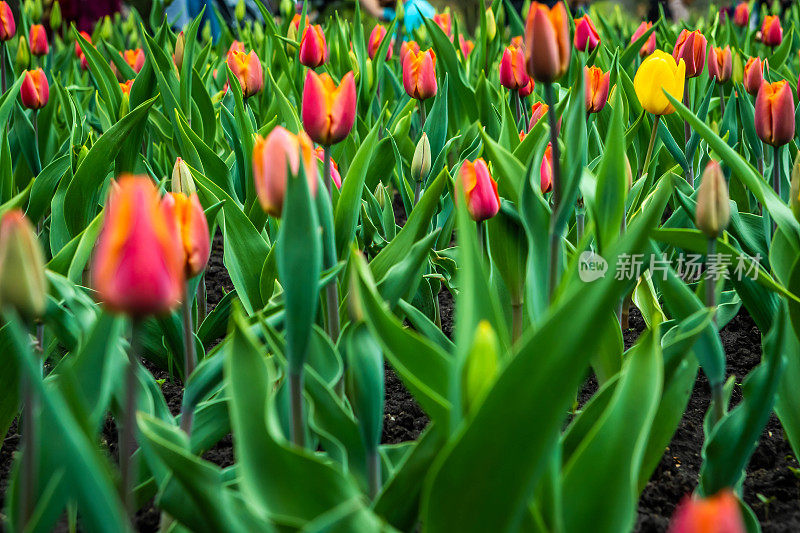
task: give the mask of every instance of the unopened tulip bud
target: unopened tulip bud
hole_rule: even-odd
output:
[[[234,9],[234,14],[237,20],[241,25],[244,20],[246,13],[246,6],[244,0],[239,0],[236,5]]]
[[[260,92],[263,88],[263,71],[261,63],[254,50],[246,54],[232,47],[227,56],[227,64],[231,71],[238,80],[242,90],[244,97],[250,97]]]
[[[177,68],[180,73],[183,63],[185,47],[185,38],[184,33],[185,32],[181,31],[176,38],[176,42],[173,57],[173,61]]]
[[[483,159],[479,158],[473,162],[463,161],[459,174],[459,182],[464,192],[468,210],[472,219],[478,222],[492,218],[498,213],[500,206],[500,201],[497,189],[497,184],[490,174],[488,167]]]
[[[43,13],[43,7],[42,0],[33,0],[30,4],[28,11],[32,20],[37,21],[37,22],[41,20]]]
[[[470,350],[465,361],[463,372],[463,396],[466,410],[468,411],[475,407],[490,388],[499,371],[499,340],[489,321],[483,320],[478,323]]]
[[[656,48],[656,35],[653,31],[641,47],[639,53],[640,57],[644,58],[652,54]],[[653,24],[652,22],[642,22],[633,35],[631,39],[631,43],[636,41],[652,28]]]
[[[414,181],[419,182],[425,179],[430,171],[431,165],[431,146],[427,134],[423,133],[416,147],[411,166],[411,174]]]
[[[350,132],[355,122],[356,104],[356,92],[354,76],[352,72],[346,74],[342,79],[338,87],[327,73],[320,75],[316,74],[313,70],[309,70],[306,77],[303,94],[302,109],[302,120],[304,129],[314,141],[324,146],[330,146],[344,140]]]
[[[28,45],[27,40],[24,36],[20,36],[18,42],[18,47],[16,56],[15,61],[15,65],[18,69],[22,70],[27,69],[30,64],[30,54]]]
[[[706,59],[707,41],[701,32],[697,30],[691,32],[685,29],[680,33],[673,51],[673,56],[677,62],[682,58],[686,65],[685,74],[686,78],[692,78],[700,75],[704,68]]]
[[[785,80],[773,83],[764,82],[761,86],[755,101],[755,122],[756,132],[761,140],[772,146],[782,146],[788,143],[794,138],[795,128],[793,91]]]
[[[600,43],[600,36],[589,15],[586,15],[574,20],[575,26],[574,46],[577,50],[592,53]]]
[[[52,6],[49,19],[51,29],[57,29],[61,27],[62,21],[62,13],[59,1],[55,0]]]
[[[549,192],[552,188],[553,181],[552,176],[552,144],[549,142],[544,153],[540,169],[540,186],[542,194]]]
[[[446,35],[452,39],[452,23],[451,14],[447,11],[443,13],[435,14],[433,17],[434,22],[439,26]]]
[[[734,24],[740,27],[747,27],[749,24],[750,14],[750,10],[748,2],[740,2],[735,8],[733,18]]]
[[[417,100],[425,100],[436,95],[438,88],[435,69],[436,61],[436,55],[432,49],[422,52],[416,52],[410,48],[406,53],[403,62],[403,83],[406,93],[413,98]]]
[[[761,58],[753,57],[748,60],[744,66],[743,81],[746,91],[753,96],[757,95],[764,81],[764,77],[769,68],[766,60],[762,60]]]
[[[182,246],[184,275],[188,279],[195,277],[205,269],[210,256],[210,239],[208,223],[202,207],[196,194],[187,195],[173,192],[167,194],[162,201],[163,207],[167,215],[173,217],[178,230]]]
[[[726,228],[730,220],[730,211],[728,190],[724,175],[718,162],[712,160],[706,167],[697,195],[697,202],[695,216],[695,224],[703,233],[711,239],[716,239]]]
[[[301,64],[310,68],[316,68],[326,63],[328,59],[328,49],[325,36],[321,25],[314,25],[305,27],[300,45],[299,58]]]
[[[599,67],[591,66],[593,67],[584,67],[585,79],[585,101],[587,113],[599,113],[607,103],[609,93],[610,73],[603,73]]]
[[[536,80],[546,83],[550,83],[560,78],[567,70],[570,58],[570,45],[568,19],[568,15],[563,2],[558,2],[551,8],[537,2],[531,2],[525,30],[525,47],[526,61],[528,74]]]
[[[44,257],[33,226],[20,209],[14,209],[6,213],[0,221],[0,305],[13,307],[23,316],[29,319],[40,317],[45,311],[47,289],[46,285]]]
[[[800,222],[800,153],[798,156],[795,160],[792,173],[790,193],[790,206],[795,217]]]
[[[709,48],[708,65],[708,69],[710,78],[721,84],[726,82],[731,79],[733,68],[733,61],[730,46],[726,46],[724,49],[712,47]]]
[[[4,42],[13,38],[16,33],[16,25],[14,17],[10,7],[6,1],[0,1],[0,42]]]
[[[706,499],[685,498],[678,506],[671,520],[668,533],[709,533],[713,532],[726,533],[745,533],[746,530],[736,496],[729,490],[725,490],[715,495]]]
[[[188,166],[182,158],[178,157],[174,165],[171,178],[171,190],[175,193],[181,193],[188,196],[195,195],[196,193],[196,186],[190,170]]]
[[[765,45],[773,47],[780,45],[783,38],[783,31],[778,16],[772,15],[765,17],[761,29],[762,37],[762,41]]]
[[[463,35],[459,35],[459,39],[460,49],[462,55],[465,59],[468,58],[471,53],[474,49],[475,45],[473,41],[465,39]]]
[[[627,154],[624,159],[625,165],[625,171],[627,191],[631,190],[633,182],[633,176],[629,158],[628,159]]]
[[[49,46],[46,31],[43,25],[37,24],[32,24],[30,30],[29,35],[30,47],[31,53],[36,56],[43,56],[47,54],[49,50]]]
[[[42,108],[47,104],[49,97],[49,84],[43,69],[38,69],[25,72],[23,82],[20,89],[20,96],[23,106],[29,109],[37,110]]]
[[[144,66],[145,60],[145,56],[144,51],[140,48],[135,49],[130,49],[120,53],[120,54],[128,65],[132,68],[134,72],[138,74]]]
[[[494,12],[491,8],[486,8],[486,24],[487,42],[493,41],[497,33],[497,22],[495,17]]]
[[[374,59],[383,40],[387,35],[387,31],[385,27],[377,23],[374,27],[370,35],[368,43],[368,55],[370,59]],[[386,61],[390,60],[393,54],[393,48],[390,44],[387,49],[386,56]]]

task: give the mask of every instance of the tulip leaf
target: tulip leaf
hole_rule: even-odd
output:
[[[777,70],[783,66],[792,49],[794,41],[794,27],[792,26],[789,31],[788,35],[784,35],[781,43],[767,59],[770,69]]]
[[[73,36],[76,42],[80,44],[81,50],[86,58],[90,73],[94,79],[102,99],[106,106],[106,113],[110,116],[115,116],[120,108],[122,97],[122,93],[115,75],[111,69],[109,62],[101,55],[94,45],[85,39],[73,25],[72,32]]]
[[[619,237],[625,213],[625,205],[627,186],[627,174],[621,99],[621,93],[616,90],[613,105],[611,122],[603,149],[603,154],[599,166],[596,171],[597,177],[597,184],[593,206],[598,249],[601,254]]]

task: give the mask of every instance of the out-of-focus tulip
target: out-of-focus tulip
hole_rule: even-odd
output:
[[[497,33],[497,23],[495,15],[493,10],[490,7],[485,10],[486,16],[486,31],[488,43],[489,42],[493,41]]]
[[[23,316],[29,319],[40,317],[44,313],[46,304],[47,285],[43,252],[37,239],[34,227],[20,209],[14,209],[5,213],[0,221],[0,305],[13,307]]]
[[[416,147],[411,166],[411,171],[412,179],[416,182],[423,180],[429,172],[431,167],[431,146],[427,134],[423,133]]]
[[[731,79],[733,68],[733,61],[730,46],[726,46],[724,49],[712,47],[709,48],[708,69],[710,78],[718,83],[724,83]]]
[[[144,66],[145,60],[145,56],[144,51],[140,48],[135,49],[130,49],[120,53],[120,54],[128,65],[132,68],[134,72],[138,74]]]
[[[300,45],[299,57],[301,64],[310,68],[316,68],[326,63],[328,59],[328,49],[325,36],[321,25],[314,25],[305,27]]]
[[[472,219],[479,222],[492,218],[498,213],[500,206],[500,201],[496,183],[490,174],[488,167],[483,159],[479,158],[473,162],[467,160],[463,162],[459,174],[459,181],[464,193],[468,210]]]
[[[13,14],[10,7],[6,1],[0,1],[0,42],[4,42],[13,38],[16,33],[16,26]]]
[[[599,67],[591,66],[593,67],[584,67],[585,81],[585,101],[587,113],[597,113],[601,111],[606,104],[608,99],[610,78],[610,73],[603,73]]]
[[[748,2],[740,2],[735,8],[734,12],[733,19],[734,24],[740,27],[747,27],[749,24],[750,14],[750,10]]]
[[[511,42],[511,46],[517,47],[518,48],[524,51],[525,49],[525,45],[524,36],[521,35],[519,36],[512,37]]]
[[[232,48],[228,53],[227,58],[227,64],[231,71],[239,82],[245,97],[249,97],[258,93],[263,89],[263,70],[259,59],[254,50],[246,54]]]
[[[336,187],[340,189],[342,184],[342,180],[341,175],[339,171],[338,165],[335,160],[331,157],[330,161],[331,163],[331,178]],[[324,164],[324,149],[319,146],[315,150],[315,154],[319,162]]]
[[[413,98],[419,100],[425,100],[436,95],[438,88],[435,69],[436,61],[436,56],[433,50],[431,49],[424,52],[415,52],[411,49],[406,54],[403,65],[403,82],[406,93]]]
[[[524,98],[528,96],[533,93],[535,87],[535,83],[533,79],[529,78],[526,85],[519,89],[519,93],[520,97]]]
[[[324,146],[330,146],[344,140],[350,132],[355,121],[356,105],[356,91],[353,72],[349,72],[342,79],[338,87],[327,73],[319,75],[310,69],[307,74],[303,93],[302,118],[304,128],[312,140]]]
[[[171,191],[175,193],[181,193],[188,196],[196,194],[196,186],[190,170],[188,166],[182,158],[178,157],[174,165],[171,177]]]
[[[585,51],[589,53],[593,52],[600,42],[600,36],[589,15],[586,15],[574,20],[575,26],[574,45],[577,50],[581,51]]]
[[[794,116],[795,110],[792,90],[785,79],[774,83],[766,82],[762,84],[755,101],[755,125],[757,134],[762,141],[772,146],[782,146],[788,143],[793,139],[795,131],[795,123]]]
[[[114,311],[126,313],[136,317],[165,313],[177,307],[183,292],[184,282],[184,269],[180,237],[175,220],[167,216],[161,204],[157,187],[148,177],[126,175],[112,185],[105,211],[102,230],[97,245],[92,266],[92,284],[107,307]]]
[[[540,169],[540,187],[543,194],[551,191],[552,187],[552,144],[549,142],[544,153]]]
[[[529,123],[529,131],[546,115],[549,109],[548,105],[542,102],[535,102],[532,106],[531,111],[531,115]]]
[[[377,23],[374,27],[370,35],[368,43],[368,54],[370,59],[374,59],[383,40],[387,36],[387,31],[385,27]],[[393,47],[389,44],[386,54],[386,61],[390,60],[393,54]]]
[[[460,50],[464,58],[468,58],[471,53],[474,49],[475,45],[473,41],[465,39],[463,35],[459,35]]]
[[[463,391],[463,402],[467,411],[475,408],[494,382],[499,371],[500,365],[500,346],[498,338],[490,323],[486,320],[481,320],[477,326],[473,340],[465,362],[462,375]]]
[[[499,68],[500,82],[504,87],[510,90],[519,90],[527,86],[530,80],[526,70],[524,54],[521,49],[513,46],[508,46],[505,50],[502,57]]]
[[[56,30],[60,28],[63,20],[62,16],[62,12],[60,4],[58,0],[53,1],[49,17],[49,24],[52,29]]]
[[[768,62],[757,57],[749,58],[744,67],[744,85],[747,92],[752,95],[757,95],[764,81],[764,76],[767,71],[768,73]]]
[[[182,254],[184,274],[187,280],[201,273],[205,268],[210,256],[210,238],[208,225],[206,217],[197,195],[193,194],[188,196],[182,193],[171,192],[167,194],[162,201],[163,207],[167,215],[173,217],[178,230],[182,247]]]
[[[29,37],[31,53],[36,56],[43,56],[47,54],[49,50],[49,45],[45,28],[40,24],[32,24],[30,28]]]
[[[76,39],[74,48],[75,52],[75,56],[80,59],[84,54],[79,41]],[[84,31],[80,31],[80,36],[90,43],[92,43],[91,35]]]
[[[416,55],[420,52],[420,48],[419,44],[415,41],[403,41],[401,45],[400,53],[400,57],[399,57],[401,65],[404,63],[405,57],[409,50],[414,51]]]
[[[17,54],[15,58],[15,66],[19,69],[25,69],[29,66],[30,62],[30,54],[27,39],[21,34],[18,40],[18,45]]]
[[[692,78],[700,75],[704,68],[706,59],[707,41],[701,32],[697,30],[691,32],[685,29],[680,33],[674,48],[673,53],[675,60],[683,59],[686,65],[685,70],[685,74],[686,78]]]
[[[783,30],[781,26],[779,16],[771,15],[765,17],[762,25],[761,32],[762,36],[761,40],[765,45],[773,47],[780,45],[783,38]]]
[[[174,47],[173,61],[179,71],[181,70],[184,57],[185,43],[185,36],[182,30],[178,35],[176,39],[175,49]]]
[[[269,214],[280,218],[287,186],[287,172],[291,172],[295,176],[299,173],[301,160],[303,165],[303,170],[312,195],[316,195],[319,174],[317,160],[311,139],[303,131],[296,135],[280,126],[276,126],[265,139],[258,136],[254,145],[253,158],[253,173],[256,191],[262,208]]]
[[[796,219],[800,222],[800,155],[798,155],[793,166],[790,191],[790,201],[789,201],[791,209]]]
[[[23,106],[29,109],[37,110],[42,108],[47,104],[49,97],[49,84],[44,72],[41,68],[31,71],[26,71],[24,77],[20,90],[20,95]]]
[[[642,58],[649,56],[655,51],[656,45],[656,37],[655,32],[652,32],[640,49],[639,54]],[[631,44],[637,40],[649,30],[653,27],[653,22],[642,22],[634,33],[631,39]]]
[[[537,2],[533,2],[530,7],[525,30],[525,46],[526,62],[528,74],[538,81],[550,83],[560,78],[567,70],[570,58],[570,48],[569,29],[566,9],[561,1],[551,8]]]
[[[745,533],[745,528],[736,496],[729,490],[725,490],[714,496],[704,499],[695,499],[688,497],[678,506],[670,522],[669,533]]]
[[[446,35],[452,38],[452,24],[451,15],[448,11],[443,13],[435,14],[433,20],[442,30]]]
[[[644,60],[637,71],[634,80],[634,88],[641,105],[647,111],[656,115],[673,114],[674,108],[662,91],[665,90],[676,99],[681,99],[684,91],[686,65],[682,58],[677,60],[672,56],[660,50],[656,50],[653,54]]]
[[[228,53],[229,54],[233,51],[237,51],[244,54],[245,52],[244,44],[238,40],[234,40],[231,44],[229,48]]]
[[[716,239],[726,228],[730,219],[729,195],[724,175],[718,162],[712,160],[706,167],[698,190],[695,217],[695,224],[703,233],[711,239]]]

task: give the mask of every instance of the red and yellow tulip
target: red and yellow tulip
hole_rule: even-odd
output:
[[[794,138],[795,124],[794,116],[795,112],[793,94],[789,84],[784,80],[772,83],[766,82],[762,84],[755,101],[755,125],[757,134],[762,141],[772,146],[782,146],[788,143]]]
[[[239,82],[244,96],[249,97],[260,92],[263,88],[263,71],[261,63],[254,50],[246,54],[236,49],[232,46],[227,55],[227,65]]]
[[[20,96],[23,106],[29,109],[37,110],[42,108],[47,104],[49,97],[49,83],[42,68],[25,72],[23,81],[20,90]]]
[[[335,144],[345,139],[350,132],[355,121],[356,105],[356,91],[353,72],[349,72],[342,79],[338,87],[327,73],[319,75],[310,69],[307,74],[303,93],[302,118],[304,128],[310,138],[321,145],[328,146]]]
[[[492,177],[484,160],[480,158],[472,162],[467,160],[463,162],[459,174],[459,182],[463,190],[469,212],[472,219],[478,222],[492,218],[498,213],[500,206],[500,201],[496,182]]]
[[[435,69],[436,61],[436,56],[432,49],[424,52],[416,52],[409,50],[405,56],[403,64],[403,82],[406,93],[413,98],[419,100],[425,100],[436,95],[438,88]]]

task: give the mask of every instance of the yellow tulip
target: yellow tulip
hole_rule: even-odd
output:
[[[641,105],[647,111],[656,115],[662,115],[674,113],[675,109],[664,94],[664,90],[675,98],[680,100],[683,96],[685,80],[685,73],[686,67],[684,62],[681,58],[677,63],[673,56],[660,50],[656,51],[644,60],[636,73],[634,80],[634,88]]]

